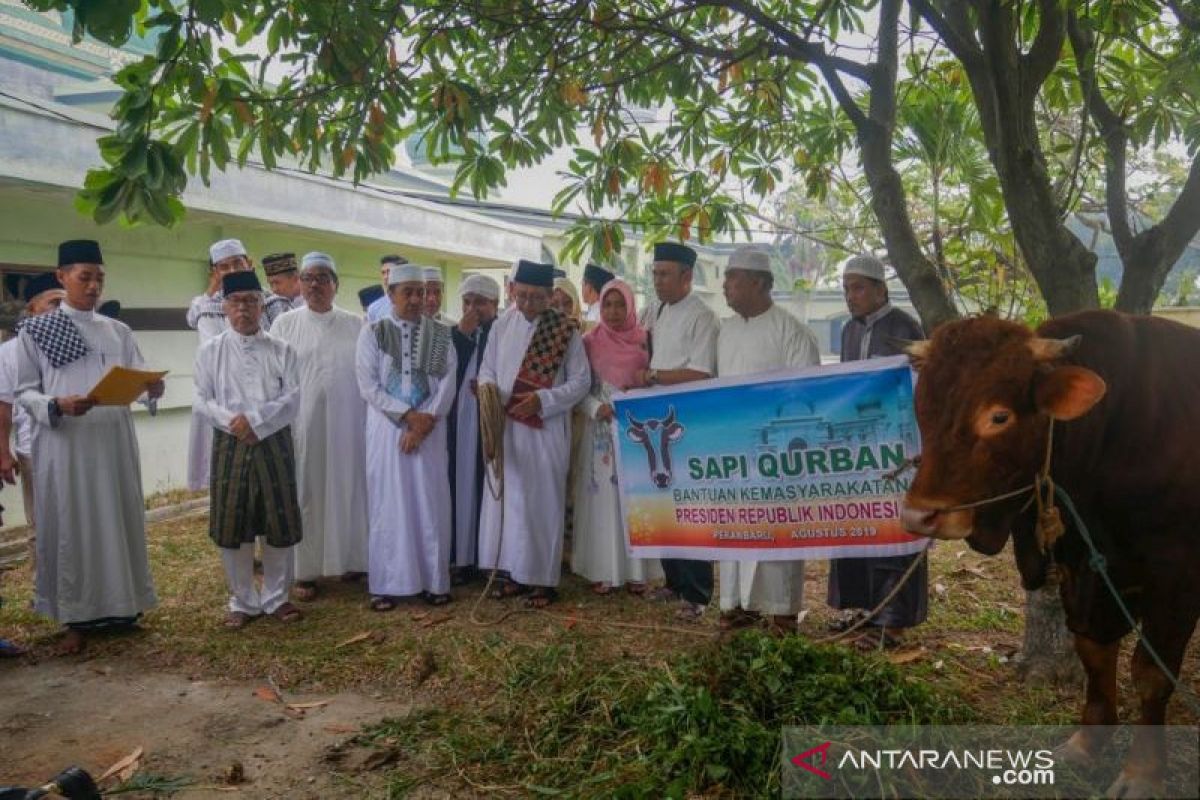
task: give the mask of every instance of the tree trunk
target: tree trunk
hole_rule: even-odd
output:
[[[1082,683],[1084,676],[1082,666],[1075,654],[1073,644],[1073,636],[1067,628],[1057,585],[1052,585],[1048,585],[1038,590],[1026,592],[1026,616],[1022,652],[1018,666],[1019,673],[1024,680],[1038,685],[1074,686]]]

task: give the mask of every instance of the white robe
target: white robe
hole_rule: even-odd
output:
[[[12,338],[0,345],[0,401],[7,402],[12,406],[12,451],[18,455],[27,457],[31,456],[32,440],[32,422],[28,413],[16,400],[17,380],[17,367],[20,349],[18,338]]]
[[[663,577],[658,559],[633,558],[627,552],[624,530],[624,516],[618,484],[612,434],[612,421],[599,421],[595,415],[604,405],[611,404],[613,388],[593,376],[593,389],[580,405],[584,413],[584,427],[576,463],[576,481],[574,501],[574,534],[571,564],[572,571],[590,581],[616,587],[629,583],[644,583]]]
[[[368,477],[369,541],[369,592],[375,596],[407,596],[425,592],[444,594],[449,592],[449,563],[451,524],[446,418],[454,398],[456,361],[453,345],[448,346],[446,373],[440,377],[428,376],[429,394],[416,410],[438,417],[436,425],[414,454],[401,453],[401,442],[407,427],[398,419],[412,407],[405,402],[390,395],[385,388],[393,359],[379,348],[373,326],[362,326],[357,343],[356,362],[358,389],[368,406],[366,432],[366,472]],[[401,321],[392,316],[385,324],[395,324],[413,336],[419,324]],[[406,347],[403,369],[413,370],[411,351]]]
[[[90,311],[77,311],[64,302],[61,308],[75,324],[89,348],[88,354],[60,368],[53,367],[26,332],[19,336],[17,399],[33,419],[33,456],[36,516],[38,525],[34,608],[61,623],[85,622],[110,617],[132,617],[157,605],[147,557],[144,506],[138,446],[131,411],[126,407],[96,407],[79,417],[50,418],[49,403],[55,397],[87,394],[111,366],[145,367],[142,357],[128,326]]]
[[[552,389],[538,390],[544,426],[539,430],[506,417],[504,432],[504,483],[503,506],[485,491],[481,512],[479,542],[479,566],[484,569],[496,568],[507,571],[516,583],[554,588],[559,582],[565,518],[566,479],[570,457],[571,410],[586,394],[590,386],[590,370],[580,335],[576,332],[571,338],[563,364],[556,375]],[[479,372],[478,384],[490,383],[499,386],[502,402],[507,403],[536,325],[519,312],[502,314],[493,325]]]
[[[301,307],[278,318],[272,329],[272,335],[290,344],[296,353],[299,369],[300,409],[293,428],[304,539],[295,547],[296,579],[301,581],[367,570],[368,532],[365,429],[367,408],[358,389],[355,363],[358,338],[363,328],[361,317],[337,308],[323,314]]]
[[[814,365],[820,363],[819,344],[814,333],[788,312],[773,304],[766,312],[750,319],[734,316],[721,320],[718,341],[718,374],[723,377]],[[804,583],[804,561],[722,561],[719,566],[720,606],[723,611],[740,608],[770,615],[797,615],[802,607]]]
[[[212,427],[201,413],[193,410],[189,431],[188,474],[187,481],[190,491],[205,491],[209,486],[212,443]],[[192,299],[186,317],[187,325],[198,332],[199,346],[203,346],[206,342],[228,329],[228,323],[223,313],[216,315],[214,303],[220,303],[222,296],[219,291],[213,295],[200,295]]]

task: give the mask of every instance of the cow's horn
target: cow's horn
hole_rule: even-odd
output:
[[[889,343],[911,357],[917,359],[924,359],[928,354],[930,343],[928,340],[910,340],[889,336],[887,339]]]
[[[633,427],[638,427],[642,425],[642,423],[636,420],[633,416],[631,411],[627,409],[626,414],[628,424]]]
[[[1035,337],[1030,340],[1029,345],[1035,361],[1051,361],[1063,358],[1071,354],[1078,346],[1081,340],[1081,336],[1077,334],[1063,339],[1043,338]]]
[[[669,406],[669,407],[667,416],[663,419],[662,423],[664,427],[669,426],[675,422],[675,417],[676,413],[673,405]]]

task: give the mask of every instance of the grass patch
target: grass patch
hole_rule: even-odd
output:
[[[438,707],[418,711],[403,719],[386,721],[363,735],[366,740],[396,746],[411,758],[396,774],[391,788],[396,795],[430,784],[446,788],[446,779],[464,789],[588,797],[688,797],[699,793],[744,796],[773,796],[779,792],[779,749],[783,725],[825,723],[852,725],[966,722],[974,717],[969,707],[887,662],[840,647],[819,647],[798,638],[775,639],[759,632],[746,632],[671,660],[622,659],[599,663],[578,640],[512,652],[500,690],[485,708]]]

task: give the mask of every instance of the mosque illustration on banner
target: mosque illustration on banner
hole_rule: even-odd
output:
[[[919,436],[912,407],[912,398],[907,386],[897,375],[895,381],[885,386],[876,380],[870,390],[848,402],[827,401],[827,405],[805,397],[791,396],[778,403],[773,416],[766,424],[754,429],[757,439],[755,453],[777,453],[786,451],[840,447],[852,448],[879,443],[903,443],[905,453],[920,452]]]

